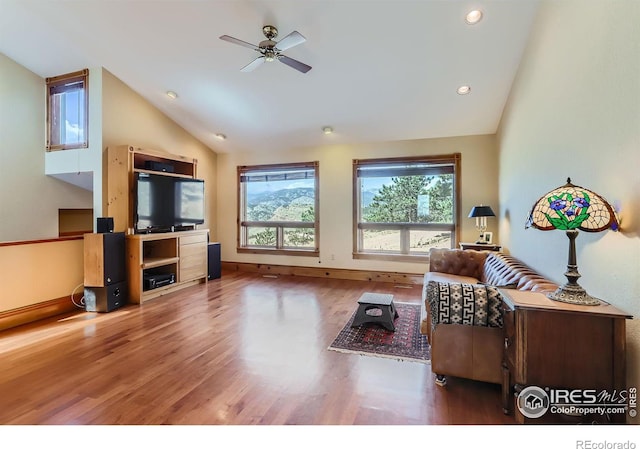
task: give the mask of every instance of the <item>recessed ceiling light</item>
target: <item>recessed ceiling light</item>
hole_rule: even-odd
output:
[[[471,87],[467,85],[462,85],[464,86],[460,86],[457,90],[457,93],[460,95],[465,95],[470,93],[471,89]]]
[[[326,126],[322,128],[323,133],[326,134],[332,134],[333,132],[333,128],[329,126]]]
[[[472,25],[476,24],[477,23],[482,19],[483,15],[482,11],[478,10],[472,10],[466,15],[465,20],[467,24]]]
[[[224,140],[226,139],[226,135],[221,133],[217,133],[216,135],[215,133],[215,137],[220,140]]]
[[[178,96],[176,92],[172,91],[167,91],[166,94],[169,98],[174,99],[176,99]]]

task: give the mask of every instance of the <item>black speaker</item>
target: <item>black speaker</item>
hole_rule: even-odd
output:
[[[104,285],[108,285],[120,282],[126,280],[126,268],[125,245],[125,233],[114,233],[112,234],[104,234],[103,237],[104,249],[103,253],[104,261]]]
[[[112,217],[100,217],[98,218],[97,219],[97,233],[112,233],[114,230],[114,221]]]
[[[221,277],[221,247],[220,243],[208,243],[208,279],[217,279]]]
[[[84,285],[87,287],[104,287],[126,280],[125,232],[118,233],[86,234],[84,242]]]
[[[126,303],[127,293],[127,283],[124,281],[104,287],[85,287],[84,292],[85,310],[88,312],[110,312],[122,306]]]
[[[148,170],[159,171],[163,172],[172,173],[175,171],[174,165],[167,163],[160,162],[154,161],[145,161],[145,168]]]

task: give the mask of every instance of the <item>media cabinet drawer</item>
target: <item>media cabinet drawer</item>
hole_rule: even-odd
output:
[[[193,244],[198,243],[205,243],[206,245],[207,239],[207,235],[204,233],[199,233],[195,235],[183,236],[180,237],[180,244],[181,246]]]
[[[207,275],[207,267],[206,260],[201,257],[197,256],[191,256],[180,260],[180,281],[182,281],[204,277]]]
[[[198,258],[202,258],[206,260],[207,250],[206,243],[197,243],[199,244],[181,245],[180,248],[180,259],[183,260],[188,257],[192,257],[197,256]]]

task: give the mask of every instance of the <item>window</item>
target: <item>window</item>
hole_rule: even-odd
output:
[[[318,162],[253,166],[238,166],[239,192],[239,210],[238,251],[242,252],[317,256],[319,252],[319,204],[317,192],[318,176]]]
[[[431,247],[454,248],[458,239],[459,205],[459,179],[460,153],[450,155],[429,157],[353,160],[354,198],[354,258],[366,258],[400,260],[414,260],[425,257]]]
[[[46,147],[47,151],[83,148],[88,148],[88,77],[89,71],[87,69],[80,71],[46,79],[47,91],[47,140]]]

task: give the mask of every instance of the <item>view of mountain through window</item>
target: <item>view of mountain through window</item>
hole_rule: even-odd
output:
[[[289,250],[317,250],[316,236],[317,231],[316,208],[317,201],[316,192],[316,183],[317,169],[315,165],[304,164],[300,166],[267,166],[248,168],[241,168],[240,178],[241,194],[241,247]]]

